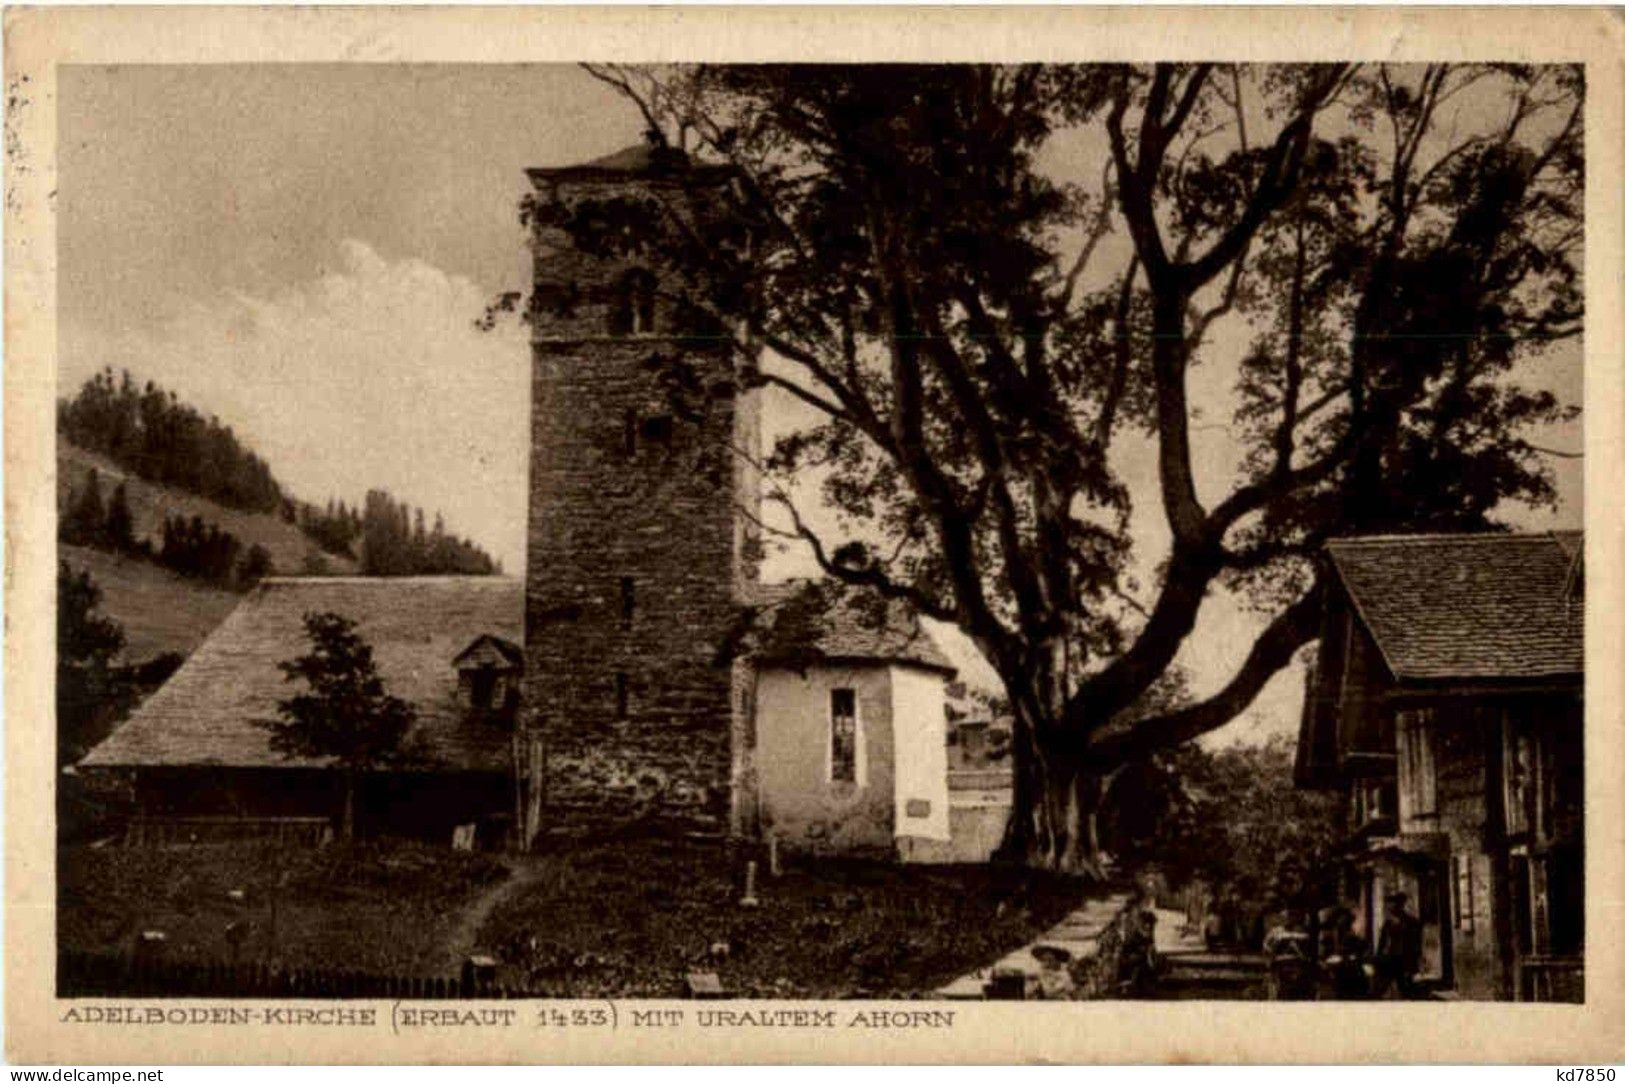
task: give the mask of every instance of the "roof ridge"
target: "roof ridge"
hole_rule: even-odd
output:
[[[373,576],[351,575],[327,576],[321,575],[299,576],[268,576],[261,579],[259,585],[265,587],[316,584],[380,584],[422,582],[455,582],[462,583],[488,581],[494,583],[519,583],[519,577],[502,574],[470,574],[433,574],[402,576]]]
[[[1398,533],[1375,535],[1351,535],[1334,537],[1326,541],[1327,547],[1367,544],[1389,544],[1403,542],[1436,542],[1440,541],[1461,542],[1530,541],[1550,540],[1559,534],[1583,534],[1583,529],[1561,530],[1552,529],[1539,531],[1525,531],[1441,532],[1404,534]]]

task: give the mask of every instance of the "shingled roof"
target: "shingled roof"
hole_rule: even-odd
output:
[[[1396,680],[1523,679],[1577,675],[1583,672],[1583,606],[1573,593],[1580,536],[1576,534],[1465,534],[1363,537],[1332,540],[1326,547],[1338,576]]]
[[[912,665],[953,675],[956,668],[933,639],[914,610],[900,600],[888,603],[872,594],[848,589],[828,581],[795,581],[788,583],[758,586],[753,594],[757,609],[746,649],[759,664],[799,667],[824,663],[867,663]]]
[[[302,686],[286,682],[277,665],[309,649],[302,621],[306,613],[333,611],[357,621],[359,634],[373,647],[375,662],[389,692],[412,703],[417,713],[416,729],[439,767],[450,770],[504,771],[509,765],[511,735],[499,725],[470,720],[457,695],[459,677],[452,662],[482,634],[513,642],[522,640],[523,584],[505,577],[426,577],[418,578],[322,578],[268,579],[249,594],[169,680],[134,712],[132,717],[82,760],[86,767],[183,766],[277,767],[321,765],[320,761],[288,760],[270,748],[267,731],[255,723],[278,718],[276,704]]]

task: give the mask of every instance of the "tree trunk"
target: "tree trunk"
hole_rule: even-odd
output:
[[[1018,711],[1012,741],[1013,775],[1012,812],[998,858],[1042,869],[1075,874],[1101,881],[1107,876],[1099,835],[1099,820],[1107,777],[1038,747],[1032,727]]]

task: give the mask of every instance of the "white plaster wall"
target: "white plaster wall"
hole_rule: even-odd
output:
[[[896,836],[943,841],[949,840],[949,809],[944,676],[938,673],[911,667],[891,667],[892,717],[896,763],[894,772]]]
[[[762,831],[775,833],[790,846],[819,851],[892,850],[894,825],[893,728],[892,676],[885,666],[817,666],[801,671],[764,667],[757,676],[755,769],[759,787]],[[859,725],[858,781],[836,782],[829,780],[829,711],[831,690],[842,686],[856,690]]]

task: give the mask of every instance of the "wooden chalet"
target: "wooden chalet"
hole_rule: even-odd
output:
[[[363,834],[402,835],[451,842],[503,845],[519,808],[519,774],[515,771],[522,653],[523,584],[498,577],[324,578],[267,579],[252,591],[167,682],[79,763],[78,771],[105,784],[121,784],[136,809],[131,835],[163,842],[256,835],[320,838],[342,807],[342,783],[329,762],[288,758],[272,749],[263,722],[278,719],[277,703],[305,687],[286,680],[277,665],[310,650],[302,619],[309,613],[334,612],[356,621],[388,692],[412,704],[417,720],[408,740],[423,751],[420,760],[400,770],[368,774],[357,799],[358,827]]]
[[[1481,999],[1576,1000],[1583,998],[1584,903],[1583,786],[1583,564],[1580,534],[1391,535],[1334,540],[1325,547],[1335,583],[1309,680],[1295,766],[1298,785],[1343,791],[1348,818],[1342,882],[1346,899],[1370,937],[1381,928],[1387,893],[1403,891],[1423,925],[1424,979],[1442,995]]]

